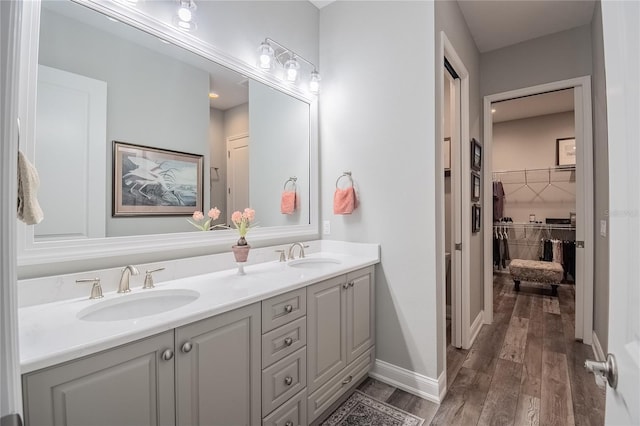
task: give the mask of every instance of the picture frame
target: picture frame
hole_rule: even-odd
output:
[[[449,176],[451,172],[451,137],[446,137],[448,138],[444,138],[443,149],[443,164],[445,176]]]
[[[568,137],[566,138],[560,138],[556,139],[556,166],[562,167],[563,166],[576,166],[576,148],[575,137]]]
[[[474,201],[478,201],[480,200],[481,190],[481,179],[479,173],[471,171],[471,200]]]
[[[481,227],[481,206],[477,204],[473,204],[472,207],[472,233],[477,233],[480,231]]]
[[[474,137],[471,140],[471,169],[473,170],[480,171],[482,164],[482,147],[478,141]]]
[[[203,155],[175,151],[117,141],[113,141],[112,217],[131,216],[186,216],[203,210]]]

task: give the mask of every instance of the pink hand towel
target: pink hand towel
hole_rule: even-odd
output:
[[[356,196],[354,188],[352,186],[344,189],[337,188],[334,194],[334,204],[333,206],[334,214],[339,215],[347,215],[352,213],[356,207]]]
[[[290,215],[294,213],[296,208],[296,191],[283,191],[281,199],[281,213]]]

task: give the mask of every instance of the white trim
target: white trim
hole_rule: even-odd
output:
[[[412,394],[436,403],[440,403],[444,397],[446,389],[446,371],[443,371],[437,379],[432,378],[403,368],[378,359],[376,359],[373,369],[369,372],[369,376],[375,379],[396,387]]]
[[[576,288],[576,302],[575,335],[576,339],[582,339],[585,344],[591,344],[593,321],[593,254],[594,250],[593,241],[594,226],[593,219],[593,152],[591,102],[591,76],[585,76],[576,78],[538,85],[490,95],[484,97],[483,121],[484,125],[484,148],[483,152],[484,164],[483,177],[485,194],[492,193],[492,165],[491,161],[492,153],[492,121],[491,106],[492,102],[570,88],[580,88],[582,93],[576,95],[575,100],[580,104],[575,106],[577,120],[581,118],[581,129],[576,129],[576,135],[581,134],[583,142],[583,149],[582,164],[579,165],[584,174],[583,187],[576,190],[582,191],[584,199],[582,215],[578,217],[580,231],[576,233],[576,238],[585,240],[582,284]],[[493,269],[491,256],[484,256],[484,320],[488,325],[493,319]],[[484,225],[484,243],[485,253],[492,253],[492,218],[485,214]]]
[[[474,343],[484,323],[483,321],[484,317],[484,312],[480,311],[471,326],[469,334],[470,334],[471,338],[469,343],[470,343],[469,347],[471,347]]]
[[[5,421],[17,414],[22,415],[22,406],[18,333],[18,303],[16,253],[16,231],[17,167],[18,145],[20,130],[17,123],[19,94],[18,86],[21,45],[21,38],[25,37],[22,16],[27,20],[30,15],[30,2],[2,2],[0,17],[0,48],[3,58],[0,68],[0,134],[0,236],[0,311],[0,417]]]
[[[309,224],[258,228],[252,230],[251,241],[257,246],[273,245],[298,240],[319,239],[318,112],[318,98],[293,86],[287,85],[271,74],[263,72],[223,52],[214,46],[138,10],[116,2],[105,2],[94,0],[73,0],[79,3],[168,41],[285,93],[309,104],[310,108],[310,166],[309,175],[310,203]],[[221,230],[214,233],[199,233],[193,232],[170,234],[103,238],[66,241],[34,242],[32,229],[18,224],[18,253],[17,262],[19,266],[47,264],[71,261],[163,252],[173,254],[177,250],[191,250],[195,248],[206,248],[211,253],[227,251],[237,238],[234,230]],[[27,33],[23,42],[26,48],[21,54],[20,89],[20,115],[23,126],[23,140],[32,140],[35,132],[35,99],[36,91],[40,0],[24,2],[32,13],[25,17],[23,24]],[[32,158],[32,153],[26,152],[27,157]]]
[[[607,358],[604,352],[598,337],[595,331],[595,329],[592,334],[592,344],[591,344],[594,355],[597,361],[603,361]]]

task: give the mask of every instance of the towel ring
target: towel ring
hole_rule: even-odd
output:
[[[338,184],[343,177],[347,177],[349,180],[351,184],[351,186],[354,186],[354,183],[352,177],[352,173],[349,171],[345,171],[341,176],[340,175],[336,181],[336,188],[339,188]]]
[[[294,190],[296,187],[297,177],[291,177],[286,181],[285,181],[283,189],[286,190],[287,184],[290,182],[292,182],[293,188]]]

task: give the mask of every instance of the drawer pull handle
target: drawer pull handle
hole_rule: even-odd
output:
[[[184,353],[189,353],[192,349],[192,344],[189,342],[185,342],[181,348],[181,351]]]
[[[161,356],[163,360],[168,361],[172,359],[174,354],[172,350],[170,349],[166,349],[162,354]]]
[[[284,311],[287,313],[291,313],[293,309],[293,306],[290,304],[288,304],[284,306]]]
[[[291,346],[293,342],[293,339],[290,337],[288,337],[284,339],[284,342],[285,346]]]
[[[353,378],[352,375],[349,375],[347,378],[342,381],[342,385],[345,385],[351,382]]]
[[[291,376],[287,376],[284,380],[285,384],[288,386],[290,386],[293,382],[293,378]]]
[[[293,422],[291,421],[287,421],[285,424],[285,426],[293,426]]]

